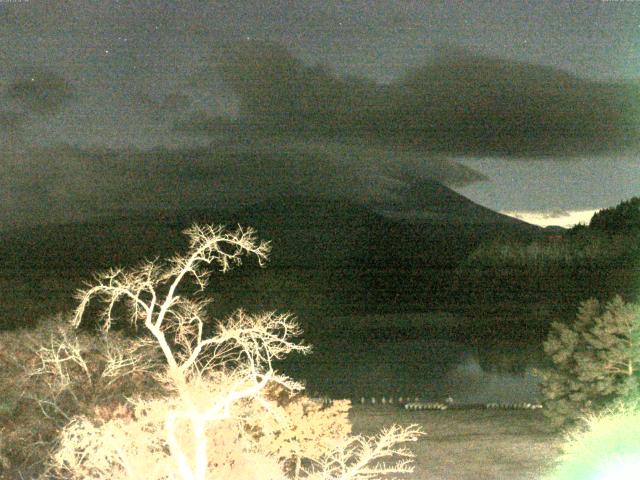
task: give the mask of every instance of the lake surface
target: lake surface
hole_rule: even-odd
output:
[[[346,338],[324,340],[314,346],[314,352],[306,357],[298,355],[285,361],[279,368],[293,378],[306,380],[307,392],[312,395],[318,394],[336,398],[348,398],[355,399],[377,397],[418,397],[428,401],[443,400],[450,395],[458,402],[535,402],[541,400],[537,379],[532,373],[532,369],[541,365],[542,355],[540,346],[503,342],[496,346],[470,345],[442,340],[422,339],[384,342],[376,339],[368,342]]]
[[[453,314],[441,313],[406,314],[358,315],[343,317],[319,317],[308,323],[316,333],[311,341],[314,351],[309,356],[293,355],[277,367],[293,378],[306,381],[307,393],[325,395],[334,398],[409,397],[418,396],[426,400],[442,400],[449,396],[460,402],[533,402],[540,399],[536,378],[531,373],[531,367],[540,366],[542,358],[540,345],[505,341],[494,344],[445,340],[452,330],[466,331],[464,320]],[[33,324],[37,319],[63,311],[68,311],[75,306],[73,291],[83,283],[74,271],[62,276],[23,277],[16,280],[0,274],[0,286],[10,293],[0,304],[0,318],[7,327]],[[435,331],[445,335],[435,339],[431,336]]]

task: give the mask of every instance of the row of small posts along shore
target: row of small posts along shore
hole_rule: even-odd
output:
[[[352,400],[352,404],[371,405],[394,405],[409,410],[459,410],[482,409],[515,410],[536,410],[544,407],[538,402],[502,402],[472,403],[457,403],[450,397],[442,401],[426,401],[417,396],[395,397],[392,396],[370,397],[361,396]],[[324,396],[314,396],[313,400],[324,405],[331,405],[334,399]]]

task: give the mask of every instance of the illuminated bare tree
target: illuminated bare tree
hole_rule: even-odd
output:
[[[195,281],[201,291],[207,286],[210,272],[205,266],[216,263],[222,272],[226,272],[234,265],[240,264],[243,255],[247,253],[254,254],[262,266],[269,252],[269,246],[267,242],[256,243],[254,230],[238,228],[235,232],[228,233],[221,227],[194,225],[184,233],[190,237],[189,250],[186,255],[173,257],[165,267],[153,262],[149,262],[131,270],[113,269],[96,277],[96,284],[78,292],[79,304],[75,312],[74,325],[79,326],[88,303],[95,298],[103,301],[106,306],[102,312],[103,328],[108,332],[113,320],[113,309],[120,301],[124,301],[130,309],[129,319],[136,327],[140,320],[157,341],[167,362],[170,375],[175,382],[184,382],[197,368],[197,361],[209,356],[219,354],[217,347],[224,343],[213,338],[203,339],[203,329],[206,318],[205,311],[209,301],[205,299],[190,299],[179,295],[178,288],[188,275]],[[167,337],[169,333],[178,347],[178,351],[172,349]],[[281,318],[269,326],[277,326],[285,320]],[[283,350],[277,349],[273,353],[278,356]],[[167,292],[162,296],[163,288]]]
[[[188,254],[170,259],[167,263],[149,262],[133,269],[114,269],[96,276],[95,283],[80,291],[73,324],[79,326],[92,299],[102,301],[101,326],[107,333],[116,319],[116,306],[122,302],[127,308],[126,318],[136,327],[142,324],[155,340],[166,362],[166,367],[155,376],[166,387],[166,398],[132,398],[128,407],[102,418],[102,426],[87,418],[76,418],[62,431],[60,447],[54,456],[52,469],[70,478],[174,478],[202,480],[230,475],[234,478],[285,478],[283,459],[261,447],[260,437],[265,431],[263,418],[289,425],[283,409],[274,404],[268,393],[278,388],[293,395],[302,390],[302,385],[274,370],[273,362],[292,352],[308,353],[311,347],[293,341],[302,331],[289,314],[266,313],[250,315],[241,310],[217,324],[210,337],[206,333],[208,299],[188,298],[180,287],[185,280],[192,279],[201,293],[209,278],[208,265],[215,264],[223,272],[240,263],[244,254],[255,255],[261,265],[267,260],[269,243],[257,242],[254,230],[239,228],[232,233],[218,227],[195,225],[185,232],[190,238]],[[405,460],[379,470],[366,465],[381,457],[396,454],[404,456],[405,450],[393,450],[392,444],[417,439],[420,432],[414,427],[404,429],[396,427],[375,440],[344,440],[342,450],[330,449],[315,456],[312,463],[322,467],[322,471],[306,472],[305,477],[342,479],[373,478],[372,473],[403,473],[409,470]],[[113,372],[134,368],[138,360],[113,354]],[[302,478],[299,467],[295,472],[296,478]],[[288,448],[301,453],[305,448]]]

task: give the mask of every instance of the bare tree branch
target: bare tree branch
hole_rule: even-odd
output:
[[[215,450],[230,442],[246,442],[235,447],[242,455],[258,456],[271,467],[271,477],[261,468],[262,478],[273,480],[285,479],[283,467],[275,459],[255,450],[256,440],[246,431],[247,425],[260,424],[259,417],[267,412],[274,418],[279,417],[267,395],[269,384],[293,394],[304,389],[301,384],[274,370],[273,362],[293,352],[309,353],[310,347],[294,340],[303,332],[291,315],[272,312],[252,315],[240,310],[218,324],[212,336],[205,337],[207,299],[181,297],[179,290],[186,279],[192,280],[201,293],[209,279],[209,266],[215,265],[223,272],[240,263],[244,254],[255,256],[261,266],[267,259],[270,244],[256,241],[255,230],[241,228],[229,233],[221,227],[195,225],[185,231],[190,240],[187,254],[170,259],[168,263],[149,262],[132,269],[113,269],[95,277],[95,283],[78,292],[79,303],[73,321],[75,327],[80,324],[92,299],[101,302],[102,328],[106,336],[115,320],[114,308],[122,302],[128,309],[128,321],[135,327],[141,322],[162,352],[167,368],[163,373],[152,372],[157,364],[144,358],[149,340],[134,342],[128,348],[106,349],[106,364],[101,378],[111,379],[128,372],[149,373],[159,378],[170,394],[162,398],[131,399],[134,413],[131,417],[109,419],[98,428],[87,419],[74,419],[64,431],[54,459],[54,470],[70,478],[125,479],[133,478],[201,480],[227,475],[220,468],[231,464]],[[296,467],[296,479],[301,472],[309,479],[361,480],[378,478],[382,475],[410,472],[411,453],[396,444],[416,440],[422,432],[415,426],[404,428],[394,426],[372,439],[361,437],[347,438],[335,449],[318,459],[309,459],[316,469],[307,472]],[[60,351],[51,349],[43,353],[43,365],[64,377],[64,361],[80,361],[71,345]],[[223,428],[232,430],[231,438],[217,444],[213,441]],[[398,456],[396,463],[386,465],[380,460]]]

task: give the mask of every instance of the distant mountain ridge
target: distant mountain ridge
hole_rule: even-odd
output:
[[[501,224],[515,226],[527,223],[492,210],[476,203],[439,182],[429,179],[418,179],[412,178],[407,174],[400,175],[398,186],[390,189],[392,193],[396,193],[395,200],[380,202],[371,204],[372,208],[388,217],[419,223],[426,222],[438,222],[456,224]]]
[[[25,228],[0,234],[0,257],[3,269],[92,269],[132,263],[146,258],[168,256],[186,248],[186,240],[180,231],[194,223],[206,223],[250,226],[256,228],[260,238],[271,240],[273,245],[272,265],[312,268],[366,267],[397,264],[407,261],[429,264],[438,263],[446,264],[460,260],[478,242],[486,237],[517,238],[530,238],[539,234],[542,229],[481,207],[437,182],[422,182],[412,185],[410,195],[395,203],[362,205],[342,199],[293,195],[278,195],[253,205],[232,209],[206,208],[128,213],[81,222]]]
[[[376,209],[382,207],[399,215],[416,202],[366,206],[343,199],[294,195],[279,195],[255,204],[227,210],[212,208],[125,213],[81,222],[33,227],[0,233],[0,285],[4,285],[6,302],[0,305],[0,324],[20,324],[26,315],[31,319],[73,307],[73,292],[94,272],[120,266],[126,267],[151,259],[165,259],[187,250],[188,242],[182,231],[193,223],[249,226],[256,229],[258,238],[271,241],[272,249],[266,269],[258,269],[256,259],[246,259],[243,266],[228,275],[218,276],[206,293],[216,300],[218,314],[238,308],[256,309],[287,308],[301,315],[343,315],[383,311],[424,311],[430,309],[455,308],[463,310],[484,287],[471,277],[467,281],[474,283],[470,294],[459,285],[466,282],[467,274],[460,278],[457,268],[481,242],[492,239],[526,241],[544,235],[544,229],[489,211],[443,187],[442,191],[434,188],[441,201],[433,206],[433,216],[424,215],[408,219],[381,214]],[[465,296],[457,297],[461,287]]]

